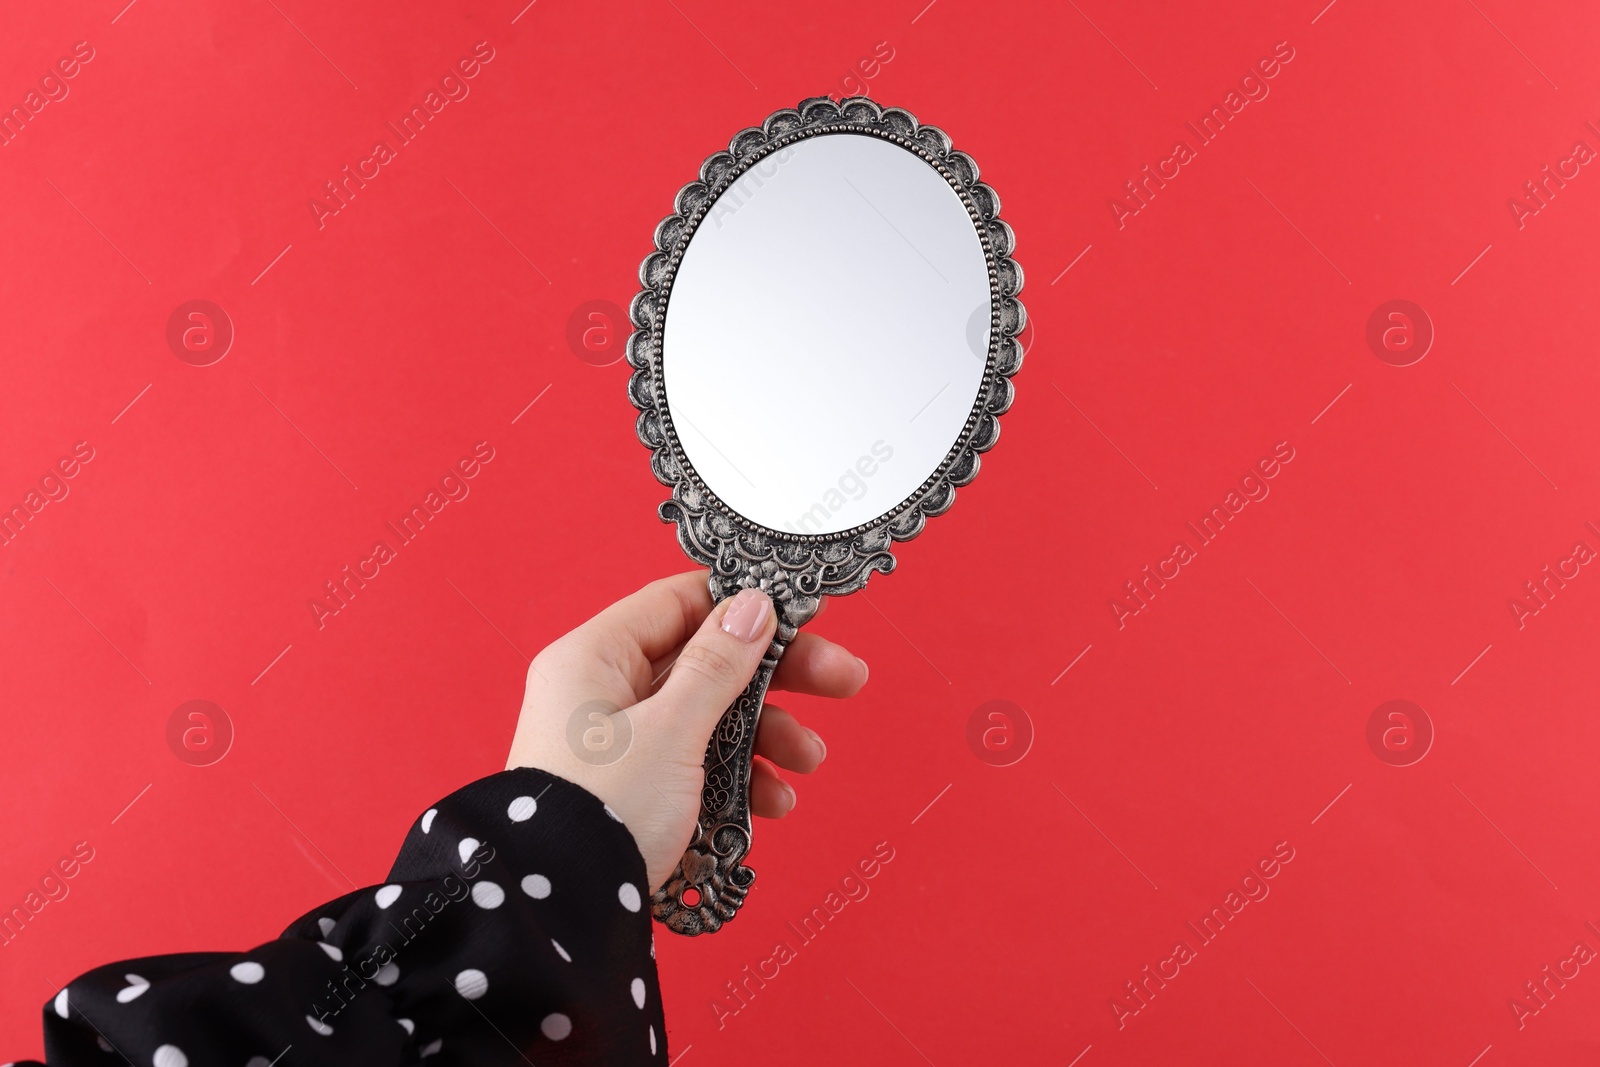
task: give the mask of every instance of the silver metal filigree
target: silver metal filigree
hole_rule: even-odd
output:
[[[717,602],[745,587],[758,586],[772,595],[779,621],[777,634],[752,682],[725,714],[708,745],[699,829],[675,872],[653,898],[653,916],[680,934],[712,933],[736,914],[753,882],[754,872],[742,862],[752,842],[749,791],[754,740],[764,695],[779,660],[801,626],[815,615],[822,598],[861,590],[872,573],[893,571],[892,543],[917,537],[929,517],[943,513],[978,472],[981,454],[993,447],[1014,394],[1010,379],[1020,367],[1024,353],[1018,340],[1027,316],[1017,297],[1023,285],[1023,271],[1013,259],[1014,233],[999,217],[1000,199],[979,177],[978,166],[938,128],[921,124],[908,112],[859,97],[838,101],[820,96],[772,114],[759,126],[743,130],[701,166],[699,179],[681,188],[673,212],[656,227],[655,248],[640,265],[641,290],[630,304],[629,398],[639,411],[635,430],[652,452],[652,470],[673,495],[658,508],[661,520],[676,523],[680,545],[692,559],[710,568],[710,592]],[[775,530],[753,522],[729,508],[704,484],[686,456],[671,419],[662,377],[662,333],[674,278],[691,239],[719,196],[758,162],[805,138],[840,133],[876,136],[911,151],[939,172],[961,199],[977,231],[987,262],[991,300],[990,341],[979,394],[956,442],[933,474],[898,506],[873,521],[839,533],[810,535]],[[699,899],[684,900],[691,889]]]

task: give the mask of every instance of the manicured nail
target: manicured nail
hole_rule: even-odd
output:
[[[784,791],[788,798],[788,804],[785,811],[792,811],[796,805],[797,799],[797,794],[793,787],[787,782],[782,782],[781,784]]]
[[[807,728],[807,731],[816,750],[816,758],[819,763],[825,760],[827,752],[825,744],[819,735],[814,731]]]
[[[857,661],[861,668],[862,678],[862,685],[864,686],[869,678],[870,672],[868,665],[866,661],[857,657]]]
[[[763,634],[772,611],[770,598],[759,589],[748,588],[743,590],[734,597],[724,617],[722,624],[723,630],[740,640],[748,642],[753,641]]]

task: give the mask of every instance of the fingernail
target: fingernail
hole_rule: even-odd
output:
[[[863,678],[862,685],[864,686],[869,678],[870,672],[868,665],[866,661],[857,657],[857,661],[861,668]]]
[[[751,642],[764,633],[765,626],[770,617],[772,606],[769,597],[759,589],[749,588],[743,590],[734,597],[722,621],[723,630],[742,641]]]
[[[827,754],[826,745],[818,734],[814,730],[806,729],[817,752],[816,758],[819,763],[825,759]]]
[[[797,794],[793,787],[787,782],[782,782],[782,787],[788,798],[788,805],[785,812],[792,811],[796,805],[797,799]]]

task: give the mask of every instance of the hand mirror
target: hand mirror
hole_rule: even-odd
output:
[[[629,392],[656,476],[673,494],[658,510],[691,558],[711,569],[710,591],[717,602],[751,585],[770,593],[779,627],[754,679],[721,720],[708,745],[699,829],[677,868],[653,899],[654,917],[680,934],[715,932],[739,910],[755,876],[742,862],[752,842],[749,790],[754,739],[765,692],[783,652],[826,597],[859,591],[871,573],[893,570],[892,542],[914,538],[979,471],[979,454],[994,446],[1021,359],[1022,276],[996,194],[979,180],[978,166],[940,130],[865,98],[821,98],[775,113],[706,160],[697,179],[682,188],[639,271],[642,289],[630,305]]]

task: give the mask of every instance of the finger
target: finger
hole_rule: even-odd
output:
[[[797,799],[794,789],[781,779],[777,772],[766,761],[754,761],[750,791],[751,809],[756,816],[774,819],[781,818],[794,808]]]
[[[768,704],[763,707],[757,732],[755,752],[783,769],[802,773],[810,773],[818,767],[826,756],[826,748],[820,737],[813,731],[804,726],[783,708]]]
[[[789,646],[779,663],[771,688],[779,690],[835,698],[853,696],[866,683],[869,672],[866,664],[843,647],[815,634],[802,632]]]
[[[658,659],[686,641],[712,610],[712,602],[708,585],[708,571],[700,569],[657,580],[608,607],[578,629],[583,632],[591,628],[620,632],[631,639],[647,660]]]
[[[758,589],[746,589],[717,605],[684,647],[655,696],[648,701],[653,710],[664,710],[672,720],[680,720],[690,736],[703,748],[720,716],[748,685],[771,642],[777,623],[770,597]]]
[[[608,607],[563,637],[549,651],[549,657],[561,657],[573,652],[576,662],[591,664],[598,662],[616,671],[632,686],[636,699],[643,697],[660,671],[670,664],[670,655],[694,633],[713,608],[705,570],[695,570],[656,581]],[[664,659],[659,668],[654,663]]]

